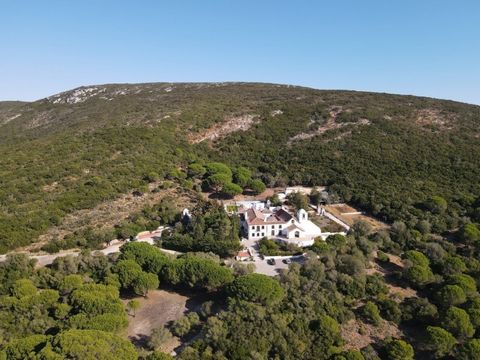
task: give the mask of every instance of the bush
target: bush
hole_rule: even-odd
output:
[[[461,287],[457,285],[446,285],[436,294],[436,298],[439,304],[444,307],[449,307],[449,306],[462,304],[466,301],[466,297],[465,293]]]
[[[389,299],[386,299],[379,302],[379,306],[382,317],[387,320],[398,324],[400,321],[402,316],[402,312],[398,303],[394,301]]]
[[[442,327],[451,332],[455,336],[460,339],[472,337],[475,331],[471,322],[469,316],[465,310],[455,307],[450,307],[447,311],[445,315],[442,320]]]
[[[380,324],[381,319],[380,312],[377,306],[373,302],[369,301],[361,308],[360,312],[362,319],[366,322],[374,325],[377,326]]]
[[[163,345],[172,339],[173,337],[172,333],[169,330],[162,326],[153,330],[150,336],[150,338],[148,342],[149,347],[153,350],[157,350],[161,349]]]
[[[450,354],[452,351],[456,343],[456,340],[451,333],[440,327],[428,326],[426,330],[427,334],[427,338],[426,342],[429,350],[434,353],[435,358],[440,358]]]
[[[413,360],[414,356],[414,351],[412,346],[406,342],[402,340],[393,340],[388,342],[386,346],[386,352],[389,360]]]
[[[480,358],[480,339],[472,339],[459,347],[456,359],[461,360],[479,360]]]
[[[377,251],[377,257],[378,261],[382,262],[383,263],[389,263],[390,261],[390,260],[387,254],[382,251],[378,250],[380,251]]]

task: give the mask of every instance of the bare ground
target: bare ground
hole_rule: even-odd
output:
[[[189,137],[189,141],[195,144],[207,140],[215,140],[223,137],[231,133],[238,131],[246,131],[258,120],[259,116],[251,114],[244,114],[246,115],[233,116],[225,117],[224,122],[218,124],[206,130],[199,133],[193,134]]]
[[[178,319],[183,316],[187,309],[186,304],[189,299],[188,297],[172,292],[161,290],[149,291],[148,298],[138,297],[137,299],[140,303],[140,308],[135,315],[129,317],[129,324],[125,336],[133,342],[139,344],[144,344],[154,329],[165,325],[171,321]],[[175,348],[179,346],[180,342],[178,338],[173,338],[162,350],[169,353]],[[127,303],[128,299],[123,301]]]
[[[443,113],[437,109],[422,109],[418,110],[415,120],[418,125],[424,126],[431,126],[433,125],[438,127],[442,130],[449,130],[453,128],[452,124],[456,119],[456,115]]]
[[[326,122],[313,131],[301,133],[296,135],[289,139],[288,144],[290,145],[295,142],[312,138],[316,136],[321,135],[330,130],[339,129],[349,125],[359,126],[366,125],[370,125],[370,121],[367,119],[361,119],[356,122],[344,122],[342,123],[336,122],[337,116],[343,111],[341,107],[332,107],[329,113],[329,117]],[[345,133],[340,136],[340,138],[349,134]]]
[[[386,284],[388,288],[390,293],[396,300],[400,302],[406,298],[415,297],[419,296],[413,288],[400,286],[393,280],[394,276],[394,272],[399,271],[403,269],[404,265],[400,257],[392,254],[385,254],[390,258],[390,263],[381,266],[374,262],[370,262],[370,268],[366,270],[366,275],[372,275],[376,273],[381,275],[385,278]],[[376,259],[377,257],[376,251],[374,255]]]
[[[193,294],[192,296],[164,290],[155,290],[148,292],[148,298],[140,297],[135,298],[140,302],[140,307],[134,316],[129,316],[129,325],[125,332],[125,337],[138,346],[145,347],[147,341],[153,330],[160,327],[168,325],[169,323],[182,317],[189,311],[198,311],[202,303],[209,299],[208,294]],[[173,336],[173,339],[164,345],[161,350],[166,353],[170,353],[175,349],[182,345],[179,338]],[[125,304],[132,299],[123,299]]]
[[[360,221],[364,221],[368,223],[372,226],[373,230],[376,231],[389,228],[389,225],[381,221],[370,216],[366,215],[362,213],[357,209],[349,205],[345,204],[334,204],[330,205],[326,205],[324,209],[350,226],[352,226],[355,222]]]
[[[398,338],[402,337],[402,333],[395,324],[384,320],[383,319],[378,327],[352,319],[341,326],[342,337],[345,341],[344,349],[360,349],[368,345],[384,339],[388,337]]]

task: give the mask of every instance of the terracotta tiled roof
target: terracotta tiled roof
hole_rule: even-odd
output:
[[[248,225],[259,225],[280,224],[284,224],[291,220],[293,216],[286,212],[285,210],[281,209],[275,212],[269,210],[265,210],[261,211],[256,209],[249,209],[246,213],[245,217]]]
[[[244,251],[240,251],[237,253],[237,257],[249,257],[251,256],[248,250],[242,250]]]

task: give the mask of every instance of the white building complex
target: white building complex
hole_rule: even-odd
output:
[[[267,207],[261,208],[253,206],[247,209],[243,208],[239,212],[242,218],[242,225],[247,238],[257,240],[266,237],[295,244],[303,247],[313,245],[315,238],[322,237],[321,228],[308,219],[308,214],[304,209],[300,209],[295,216],[292,215],[283,208],[277,208],[271,209]]]

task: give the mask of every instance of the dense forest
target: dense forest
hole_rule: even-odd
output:
[[[24,254],[9,254],[0,265],[0,359],[170,359],[159,350],[168,339],[176,338],[183,343],[178,359],[359,359],[480,359],[480,107],[448,101],[406,96],[340,91],[325,91],[269,84],[225,83],[217,84],[173,84],[105,85],[77,89],[31,103],[0,102],[0,253],[38,242],[42,235],[77,215],[82,227],[42,245],[42,250],[53,252],[69,248],[83,248],[78,256],[58,257],[51,266],[39,267]],[[350,203],[389,224],[388,230],[374,231],[365,223],[355,224],[347,236],[332,236],[309,247],[304,264],[293,263],[274,278],[255,273],[253,268],[230,260],[240,247],[238,218],[228,214],[216,200],[205,200],[202,193],[221,200],[243,193],[253,195],[267,188],[299,184],[328,186],[329,198]],[[125,338],[125,330],[138,305],[134,299],[159,288],[177,292],[192,291],[209,295],[210,301],[167,326],[155,329],[147,343],[137,347]],[[166,194],[156,202],[128,210],[126,216],[106,229],[82,221],[81,214],[127,194],[141,200],[151,194]],[[121,247],[120,253],[109,256],[89,252],[114,239],[132,239],[139,231],[156,229],[159,225],[170,225],[156,245],[185,253],[177,256],[167,255],[154,246],[132,241]],[[265,256],[301,252],[299,248],[283,248],[268,240],[261,240],[261,251]],[[193,204],[186,219],[178,197],[172,196],[172,189]],[[351,343],[355,337],[371,339],[365,343]],[[303,204],[314,199],[289,199]]]

